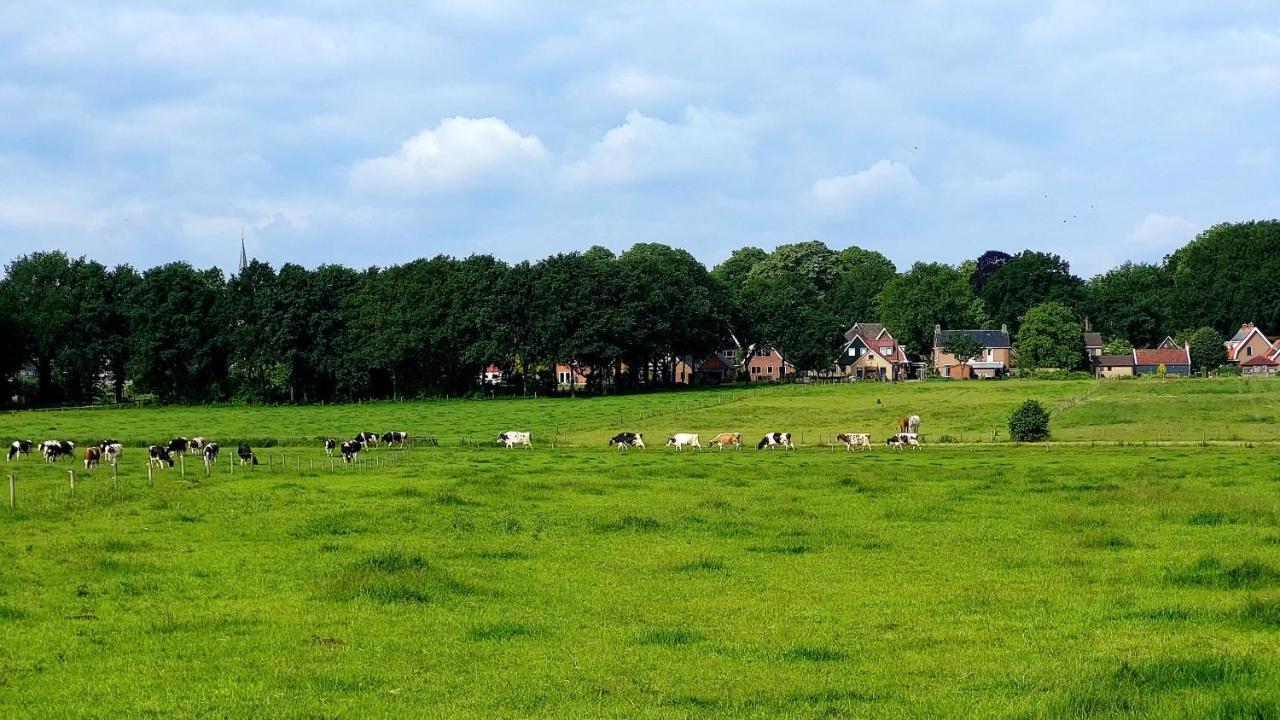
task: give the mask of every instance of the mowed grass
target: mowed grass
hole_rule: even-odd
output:
[[[930,445],[920,452],[834,452],[809,445],[795,452],[616,452],[602,446],[619,405],[643,413],[645,401],[671,405],[646,421],[694,428],[747,416],[821,434],[853,422],[871,429],[912,407],[941,431],[976,432],[1029,393],[1056,401],[1055,435],[1092,432],[1105,404],[1151,403],[1147,418],[1161,417],[1163,402],[1232,419],[1251,440],[1267,440],[1268,426],[1229,414],[1232,395],[1256,418],[1272,398],[1270,383],[1205,383],[1244,391],[1206,393],[1187,380],[1164,383],[973,383],[776,389],[748,397],[703,393],[598,400],[380,404],[347,409],[378,430],[404,424],[397,412],[448,412],[457,438],[489,423],[505,428],[500,411],[558,413],[579,425],[555,449],[543,444],[531,451],[457,445],[370,453],[380,463],[334,470],[316,447],[289,448],[291,463],[217,473],[157,471],[151,485],[135,452],[113,485],[109,469],[80,474],[73,498],[66,470],[31,459],[19,464],[17,509],[0,511],[0,711],[4,716],[537,717],[1280,717],[1280,474],[1269,446]],[[13,428],[64,416],[84,426],[50,434],[127,435],[111,424],[123,418],[149,433],[170,422],[202,430],[210,414],[231,433],[237,413],[249,423],[266,411],[292,430],[319,418],[342,422],[341,408],[195,409],[4,415]],[[1140,422],[1127,441],[1155,440]],[[1195,417],[1167,421],[1190,433]]]

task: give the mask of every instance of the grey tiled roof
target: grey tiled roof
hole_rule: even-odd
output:
[[[960,333],[970,335],[984,348],[1009,348],[1011,345],[1008,333],[1001,330],[959,329],[955,330],[941,330],[935,334],[934,347],[942,347],[950,336]]]

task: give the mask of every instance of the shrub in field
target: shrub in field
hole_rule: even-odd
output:
[[[1009,419],[1009,431],[1011,439],[1018,442],[1037,442],[1046,440],[1049,436],[1049,413],[1039,401],[1028,399],[1014,410]]]

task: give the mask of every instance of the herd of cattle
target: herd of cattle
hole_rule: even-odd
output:
[[[174,455],[191,454],[201,456],[207,469],[218,460],[220,445],[203,437],[176,437],[166,445],[151,445],[148,449],[148,464],[157,467],[174,467]],[[350,441],[340,441],[330,437],[323,440],[324,452],[331,457],[336,449],[346,463],[356,462],[360,452],[379,445],[405,447],[409,440],[408,432],[392,431],[387,433],[360,432]],[[64,440],[48,440],[37,444],[27,440],[14,440],[9,447],[7,462],[29,455],[34,447],[47,462],[54,462],[61,458],[74,459],[76,443]],[[120,440],[108,439],[84,450],[82,456],[86,470],[94,468],[104,460],[115,467],[123,455],[124,447]],[[887,437],[886,444],[897,449],[909,446],[919,450],[920,416],[914,415],[899,420],[899,432]],[[776,448],[795,450],[791,432],[772,432],[764,435],[757,444],[757,449]],[[531,432],[510,430],[499,434],[495,442],[507,448],[520,447],[532,448]],[[863,432],[846,432],[835,435],[835,441],[844,445],[848,451],[871,447],[871,434]],[[623,450],[645,447],[643,433],[622,431],[610,439],[608,444]],[[681,432],[668,436],[666,445],[679,451],[687,447],[702,449],[701,436],[696,433]],[[710,439],[708,447],[742,449],[742,437],[740,432],[722,432]],[[258,460],[249,444],[241,441],[236,451],[241,464],[258,465]]]

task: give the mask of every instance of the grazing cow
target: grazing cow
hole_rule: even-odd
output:
[[[642,433],[623,432],[616,435],[609,440],[609,445],[612,446],[616,445],[620,451],[625,451],[633,446],[641,449],[645,448]]]
[[[380,438],[376,433],[370,432],[360,432],[355,436],[354,440],[368,447],[376,447]]]
[[[112,466],[116,466],[123,453],[123,445],[118,442],[112,442],[101,448],[103,455]]]
[[[509,449],[519,445],[532,449],[531,440],[531,432],[525,431],[506,431],[497,436],[496,443],[502,444]]]
[[[184,437],[179,437],[171,440],[167,447],[167,452],[174,454],[178,454],[187,452],[190,444],[188,439]]]
[[[75,443],[63,440],[49,440],[40,444],[40,451],[46,462],[54,462],[60,457],[66,456],[70,461],[74,453]]]
[[[735,432],[722,432],[710,440],[707,447],[716,447],[721,450],[726,446],[732,445],[737,449],[741,449],[741,433]]]
[[[920,417],[917,415],[911,415],[907,420],[907,424],[905,432],[918,435],[921,421]]]
[[[209,470],[216,462],[220,449],[218,443],[214,442],[210,442],[203,445],[202,451],[203,459],[206,469]]]
[[[341,443],[341,454],[344,462],[350,463],[356,461],[359,453],[364,447],[362,442],[354,441],[345,441]]]
[[[87,447],[84,452],[83,458],[86,471],[98,466],[102,454],[99,448],[95,447]]]
[[[780,447],[787,449],[794,450],[791,433],[787,432],[775,432],[764,435],[757,446],[757,449]]]
[[[844,444],[849,451],[853,451],[855,447],[863,447],[870,449],[870,433],[842,433],[835,436],[835,440]]]
[[[252,451],[248,443],[240,442],[237,453],[242,465],[246,464],[259,465],[258,460]]]
[[[900,433],[892,436],[886,439],[886,444],[897,449],[901,449],[906,446],[911,446],[917,450],[921,449],[917,434],[911,433]]]
[[[702,447],[700,441],[700,435],[695,433],[676,433],[668,438],[666,445],[668,447],[675,447],[677,451],[681,451],[684,447],[689,446],[700,450]]]
[[[25,457],[29,455],[33,442],[28,440],[16,440],[11,443],[7,457],[7,461],[11,461],[16,457],[20,456]]]
[[[408,436],[407,432],[401,431],[391,431],[383,434],[381,438],[382,442],[389,446],[393,443],[397,444],[403,448],[407,440]]]
[[[149,454],[149,464],[156,467],[162,467],[167,466],[171,468],[175,465],[167,447],[166,446],[153,445],[148,448]]]
[[[103,439],[98,445],[99,449],[105,453],[106,448],[110,445],[121,444],[121,441],[114,439]]]
[[[204,437],[194,437],[189,441],[188,450],[191,454],[196,454],[201,453],[207,442]]]
[[[337,446],[337,441],[333,438],[327,438],[324,442],[324,446],[326,455],[331,457],[334,450]]]

